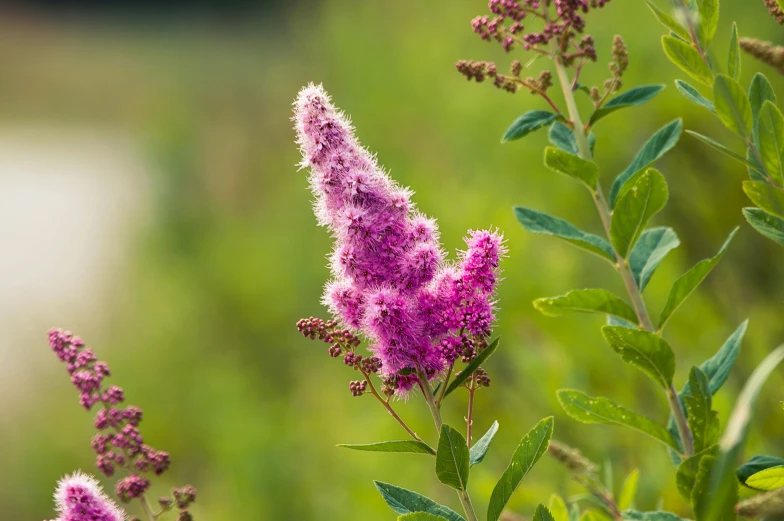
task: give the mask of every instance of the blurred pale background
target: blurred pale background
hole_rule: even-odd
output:
[[[0,520],[51,518],[51,491],[58,476],[79,468],[93,472],[92,417],[81,409],[63,368],[46,347],[46,330],[54,325],[75,330],[108,361],[130,401],[145,408],[143,431],[149,444],[172,452],[173,468],[156,486],[158,491],[188,481],[200,490],[196,519],[394,519],[371,485],[375,478],[418,490],[454,507],[452,494],[437,483],[427,458],[350,453],[334,444],[400,438],[398,427],[369,399],[352,399],[346,384],[355,375],[327,356],[325,346],[300,338],[293,324],[302,316],[325,315],[319,303],[329,236],[315,224],[290,125],[290,105],[299,88],[310,81],[323,82],[338,105],[350,112],[364,142],[401,183],[414,187],[419,208],[439,219],[445,245],[453,252],[468,228],[498,226],[509,240],[498,327],[503,347],[488,365],[493,385],[478,395],[477,432],[497,418],[502,426],[490,453],[471,479],[481,509],[520,436],[542,416],[556,415],[556,437],[579,445],[592,459],[612,461],[618,483],[633,467],[643,469],[638,507],[652,509],[663,496],[665,508],[685,514],[665,451],[653,441],[608,427],[577,425],[558,410],[554,389],[577,386],[664,420],[667,406],[652,386],[617,358],[604,343],[596,317],[548,319],[533,311],[531,300],[577,287],[623,288],[606,265],[564,244],[525,234],[515,222],[510,207],[519,203],[559,215],[595,232],[599,226],[590,200],[580,187],[541,168],[544,133],[501,147],[499,137],[517,114],[543,104],[527,94],[508,95],[485,85],[468,84],[453,69],[459,58],[510,60],[471,33],[469,19],[487,10],[483,0],[453,0],[449,2],[316,0],[250,4],[219,2],[161,8],[150,3],[76,8],[19,5],[3,12],[0,23],[0,341]],[[739,363],[717,402],[725,417],[743,380],[766,352],[784,339],[784,251],[744,227],[721,264],[673,320],[667,334],[679,356],[678,378],[712,353],[746,316],[752,321]],[[732,140],[708,114],[688,104],[671,85],[680,73],[664,60],[659,45],[660,29],[640,0],[614,1],[587,20],[601,57],[584,78],[597,83],[604,79],[612,35],[624,34],[632,57],[626,84],[667,83],[670,87],[647,107],[616,113],[598,128],[597,158],[607,181],[625,166],[642,142],[664,123],[683,113],[686,126],[726,141]],[[732,227],[741,223],[743,169],[686,137],[660,165],[671,186],[671,202],[656,223],[674,225],[684,244],[663,263],[647,292],[650,305],[658,311],[674,278],[699,259],[713,254]],[[763,392],[748,452],[784,453],[780,370]],[[552,492],[576,493],[563,469],[545,459],[525,481],[510,505],[525,515]],[[729,18],[737,18],[742,34],[782,41],[782,32],[758,1],[724,0],[720,35],[729,35]],[[420,401],[399,406],[420,433],[430,433],[430,422]],[[461,397],[445,411],[449,422],[462,423]],[[744,82],[759,67],[744,57]],[[780,89],[784,84],[773,70],[765,70]]]

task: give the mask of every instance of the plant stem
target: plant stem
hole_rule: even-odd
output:
[[[570,117],[574,126],[573,133],[578,146],[579,154],[584,160],[592,161],[592,156],[589,145],[579,113],[566,69],[556,56],[554,62]],[[627,259],[623,258],[613,249],[616,260],[616,268],[620,274],[639,321],[639,326],[650,332],[658,334],[647,310],[644,300],[631,272]],[[689,457],[694,454],[693,437],[686,420],[686,416],[673,386],[666,392],[670,408],[683,444],[685,457]],[[603,193],[601,186],[598,182],[592,194],[607,238],[611,239],[611,229],[612,215]]]
[[[426,376],[422,370],[418,368],[417,372],[418,374],[420,386],[423,392],[424,397],[434,421],[437,430],[440,436],[440,433],[443,423],[440,411],[429,383]],[[478,521],[478,519],[467,491],[463,490],[457,490],[458,497],[466,515],[466,521]]]
[[[394,410],[390,404],[380,395],[373,384],[369,374],[368,376],[363,370],[362,372],[369,386],[370,392],[384,407],[388,412],[406,431],[413,439],[424,443],[422,439],[410,428]]]
[[[143,495],[139,498],[142,505],[142,509],[144,510],[145,515],[149,521],[156,521],[158,516],[153,513],[152,509],[149,504],[146,497]]]
[[[475,389],[474,384],[474,375],[471,378],[471,383],[468,389],[469,391],[468,411],[466,420],[467,424],[467,434],[466,438],[467,446],[470,450],[472,443],[472,438],[473,410]]]
[[[445,378],[442,383],[438,398],[437,397],[436,403],[439,408],[441,407],[446,391],[449,382],[454,366],[454,361],[449,367]]]

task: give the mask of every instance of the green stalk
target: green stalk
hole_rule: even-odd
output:
[[[556,55],[553,60],[568,110],[573,126],[573,132],[578,148],[580,157],[589,161],[593,160],[588,141],[571,86],[567,71]],[[657,333],[646,307],[644,300],[631,272],[627,259],[623,258],[613,249],[616,260],[615,266],[621,276],[641,327],[650,332]],[[669,405],[684,447],[684,456],[689,457],[694,454],[693,438],[687,422],[685,413],[675,390],[672,386],[666,393]],[[610,240],[610,235],[612,215],[603,193],[601,186],[598,182],[593,191],[593,197],[607,237]]]

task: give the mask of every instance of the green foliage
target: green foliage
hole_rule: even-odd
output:
[[[697,0],[697,11],[699,16],[698,35],[698,39],[703,49],[707,51],[711,44],[717,28],[719,16],[719,0]]]
[[[730,43],[728,59],[728,71],[730,76],[737,81],[740,75],[740,51],[737,24],[733,22],[731,30]]]
[[[758,130],[757,138],[759,145],[758,146],[763,165],[768,174],[775,180],[781,184],[784,180],[784,163],[782,160],[782,154],[784,154],[784,117],[774,103],[770,101],[765,101],[760,109],[756,123]]]
[[[706,108],[715,114],[715,108],[713,102],[702,95],[696,88],[684,81],[679,79],[675,79],[676,89],[688,99],[693,102]]]
[[[482,462],[496,433],[497,433],[499,426],[498,422],[495,420],[486,433],[471,447],[469,452],[470,460],[470,467],[478,463]]]
[[[685,521],[684,519],[672,513],[664,511],[658,511],[642,512],[634,510],[624,510],[622,513],[622,518],[626,521]]]
[[[764,236],[776,242],[781,245],[784,245],[784,220],[769,214],[759,208],[743,208],[743,215],[752,227]]]
[[[436,457],[436,475],[442,483],[458,490],[466,490],[469,475],[470,463],[469,451],[466,440],[456,429],[444,424],[441,428]]]
[[[394,440],[367,444],[340,444],[337,446],[359,451],[379,452],[400,453],[414,453],[435,455],[436,453],[430,446],[423,442],[414,440]]]
[[[706,521],[710,518],[710,510],[716,508],[716,512],[723,518],[727,514],[726,510],[728,506],[734,505],[737,497],[737,488],[735,488],[719,501],[713,495],[712,485],[715,480],[715,473],[716,456],[706,455],[700,458],[692,489],[690,501],[694,512],[696,521]],[[720,503],[724,503],[721,510],[713,506]]]
[[[606,398],[600,397],[592,398],[581,391],[561,389],[557,393],[557,397],[561,406],[569,416],[584,423],[593,423],[622,425],[638,431],[651,437],[677,451],[681,450],[672,436],[665,427],[650,419],[631,411],[612,402]]]
[[[776,95],[771,84],[765,75],[761,73],[756,73],[752,79],[749,90],[749,98],[752,111],[753,125],[754,123],[753,134],[753,142],[759,144],[759,114],[765,102],[769,101],[775,105],[776,101]]]
[[[689,427],[693,436],[694,450],[698,453],[717,442],[719,434],[719,420],[716,412],[712,410],[712,394],[710,390],[708,378],[700,368],[693,367],[689,374],[690,394],[684,396]]]
[[[537,423],[522,439],[514,453],[509,465],[492,491],[487,513],[487,521],[497,521],[510,498],[524,477],[547,450],[553,431],[554,422],[552,417],[548,417]]]
[[[548,509],[548,508],[541,504],[539,504],[536,508],[532,521],[556,521],[556,520]]]
[[[640,473],[638,469],[634,469],[627,477],[624,482],[620,493],[618,497],[617,505],[620,510],[626,510],[634,507],[634,502],[637,490]]]
[[[784,466],[775,466],[760,471],[752,475],[745,481],[745,485],[753,489],[763,491],[769,491],[784,487]]]
[[[583,159],[575,155],[556,148],[549,147],[545,149],[545,166],[557,173],[569,176],[581,182],[592,191],[594,190],[598,181],[599,175],[598,169],[595,163]]]
[[[766,183],[758,181],[743,181],[743,188],[744,191],[751,201],[768,214],[780,218],[784,218],[784,191],[778,189]]]
[[[675,368],[675,361],[672,349],[659,335],[647,331],[631,329],[620,326],[603,326],[602,331],[607,341],[616,352],[621,355],[623,360],[639,369],[666,391],[671,386]]]
[[[534,110],[525,113],[515,120],[506,131],[502,139],[502,143],[520,139],[532,132],[552,123],[562,116],[552,112],[541,110]]]
[[[776,456],[764,455],[756,455],[747,462],[736,469],[735,473],[740,483],[746,485],[749,478],[753,475],[770,468],[784,466],[784,459]]]
[[[637,241],[651,218],[665,207],[668,197],[668,191],[666,182],[662,174],[651,168],[638,177],[630,188],[622,190],[613,215],[610,233],[612,243],[616,251],[622,258],[626,258]]]
[[[672,63],[688,74],[694,79],[708,86],[713,85],[713,74],[701,55],[693,46],[686,42],[673,36],[666,35],[662,37],[662,45],[665,53]]]
[[[691,502],[692,494],[702,458],[706,456],[715,457],[718,453],[718,445],[713,445],[700,452],[684,460],[678,465],[676,473],[676,483],[680,494],[687,502]]]
[[[569,511],[562,497],[557,494],[552,494],[548,503],[548,510],[551,514],[554,520],[555,521],[570,521]]]
[[[500,338],[495,338],[487,347],[471,360],[461,372],[456,375],[450,383],[445,392],[445,397],[457,389],[495,352],[499,344]]]
[[[718,117],[727,128],[743,138],[751,138],[753,122],[750,100],[746,92],[737,81],[723,74],[718,74],[713,85],[714,103]]]
[[[737,227],[731,233],[725,242],[714,257],[700,261],[682,276],[676,280],[672,287],[659,319],[659,330],[663,329],[672,314],[695,289],[704,279],[721,259],[729,244],[737,231]]]
[[[678,119],[666,125],[660,129],[645,143],[629,166],[615,179],[611,187],[609,198],[609,203],[611,208],[615,208],[616,200],[625,184],[637,173],[649,167],[677,144],[682,131],[682,121]]]
[[[589,125],[592,126],[601,119],[615,111],[627,107],[639,106],[649,101],[664,89],[664,85],[647,85],[633,88],[621,94],[612,98],[600,108],[594,111],[589,120]]]
[[[728,156],[750,167],[751,168],[758,169],[757,165],[746,158],[735,152],[718,142],[706,136],[690,130],[686,130],[686,133],[690,135]]]
[[[422,512],[415,512],[399,516],[397,521],[446,521],[444,517],[438,516],[430,513]]]
[[[534,303],[534,307],[542,313],[546,315],[555,317],[574,312],[595,313],[602,313],[616,316],[631,322],[636,322],[637,318],[635,312],[622,299],[603,289],[583,289],[581,290],[573,290],[561,296],[537,299]]]
[[[669,252],[681,244],[674,230],[668,227],[659,227],[646,230],[641,234],[640,238],[633,248],[629,257],[629,266],[636,283],[640,291],[644,290],[657,267]]]
[[[537,211],[521,207],[515,207],[514,211],[517,219],[527,231],[534,233],[555,236],[603,258],[612,263],[616,263],[611,245],[604,239],[596,235],[583,232],[568,222]]]
[[[556,121],[549,130],[548,137],[550,143],[562,151],[575,155],[579,155],[579,148],[573,132],[569,127],[560,121]],[[592,154],[595,146],[595,136],[592,132],[588,134],[588,141]]]
[[[391,509],[397,513],[402,515],[419,512],[423,512],[442,517],[450,521],[465,521],[462,516],[452,510],[433,501],[426,497],[414,492],[386,483],[375,481],[375,485],[385,501]]]
[[[649,0],[645,0],[648,6],[656,18],[660,22],[668,29],[684,40],[689,40],[691,37],[689,31],[669,14],[658,7],[654,3]]]

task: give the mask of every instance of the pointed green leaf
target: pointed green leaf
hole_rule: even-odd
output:
[[[621,257],[626,258],[652,217],[665,207],[668,197],[668,190],[666,182],[662,174],[653,168],[649,169],[638,177],[632,186],[621,194],[616,205],[612,218],[610,234],[613,246]]]
[[[487,451],[494,437],[498,430],[499,426],[498,422],[495,420],[486,433],[471,447],[469,452],[470,460],[470,466],[472,466],[483,461]]]
[[[672,63],[688,74],[694,79],[708,86],[713,85],[713,75],[710,69],[698,51],[689,43],[669,35],[662,36],[662,45],[665,53]]]
[[[637,173],[649,167],[677,144],[682,131],[682,121],[678,119],[666,125],[660,129],[645,143],[629,166],[613,181],[609,197],[610,207],[615,208],[616,200],[625,184]]]
[[[545,166],[557,173],[563,174],[578,180],[585,184],[590,190],[594,191],[598,181],[599,175],[598,169],[595,163],[583,159],[577,156],[552,147],[545,148]]]
[[[777,107],[771,101],[765,101],[758,115],[758,130],[759,152],[765,169],[769,174],[773,178],[781,184],[784,180],[784,163],[781,156],[784,152],[784,117]]]
[[[470,461],[469,452],[465,438],[455,429],[443,423],[441,428],[436,457],[436,475],[442,483],[458,490],[465,490],[469,475]]]
[[[738,229],[738,227],[731,232],[728,238],[714,257],[699,262],[676,281],[673,285],[659,320],[659,330],[663,329],[666,323],[673,313],[704,279],[721,259],[728,246]]]
[[[744,191],[751,201],[767,213],[776,217],[784,218],[784,191],[774,187],[766,183],[757,181],[743,181],[743,188]]]
[[[415,512],[403,515],[402,515],[397,518],[397,521],[447,521],[443,517],[428,513],[424,512]]]
[[[753,457],[746,463],[740,466],[735,472],[738,479],[742,484],[746,485],[747,480],[753,475],[761,471],[774,467],[784,466],[784,459],[779,457],[766,455],[757,455]]]
[[[706,108],[715,114],[715,108],[713,102],[703,96],[696,88],[681,80],[676,79],[675,82],[678,91],[691,101]]]
[[[415,492],[383,482],[377,481],[373,482],[390,508],[397,513],[403,515],[418,512],[424,512],[443,517],[449,521],[465,521],[463,517],[450,509],[435,502],[430,499]]]
[[[766,237],[776,242],[781,245],[784,245],[784,220],[769,214],[759,208],[743,208],[743,214],[746,219],[753,228]]]
[[[538,234],[551,235],[562,239],[576,246],[586,250],[615,264],[615,260],[612,248],[606,240],[596,235],[583,232],[568,222],[537,211],[517,206],[514,210],[517,219],[527,231]]]
[[[751,168],[757,168],[757,166],[753,163],[739,154],[731,150],[725,146],[710,138],[690,130],[686,130],[686,133],[690,135],[728,156],[746,165]]]
[[[733,22],[731,31],[730,46],[728,60],[728,70],[731,77],[737,81],[740,75],[740,51],[738,33],[737,24]]]
[[[647,435],[675,450],[680,450],[673,438],[664,426],[644,416],[640,415],[614,403],[606,398],[600,397],[593,398],[578,390],[563,389],[556,392],[558,401],[566,413],[574,419],[586,423],[612,424],[625,426]]]
[[[775,106],[776,102],[776,95],[768,79],[761,73],[756,73],[752,79],[749,91],[749,96],[754,126],[753,131],[753,139],[755,144],[759,144],[758,127],[759,114],[763,105],[767,101],[771,101]]]
[[[422,441],[410,440],[394,440],[367,444],[340,444],[336,446],[353,450],[362,451],[378,452],[399,453],[414,453],[435,455],[436,452],[428,445]]]
[[[744,138],[752,138],[753,119],[750,101],[745,91],[738,82],[726,75],[718,74],[713,85],[714,102],[717,114],[725,127]]]
[[[691,494],[695,484],[700,461],[705,456],[710,456],[715,457],[718,453],[718,445],[714,445],[684,460],[678,466],[676,473],[676,482],[679,492],[687,502],[691,502]]]
[[[565,503],[563,499],[557,494],[552,494],[549,500],[548,505],[548,509],[553,517],[554,521],[570,521],[569,512]]]
[[[583,289],[581,290],[573,290],[560,296],[536,299],[533,304],[535,308],[546,315],[555,317],[574,312],[597,313],[603,313],[616,316],[635,323],[637,319],[635,312],[622,300],[604,289]]]
[[[715,466],[717,458],[716,456],[707,455],[700,459],[693,487],[691,493],[691,503],[693,508],[696,521],[706,521],[710,518],[709,511],[712,507],[711,504],[715,499],[712,495],[712,484],[715,479]],[[737,497],[737,485],[731,490]],[[730,501],[735,504],[735,497]],[[726,519],[736,519],[733,515],[732,517]]]
[[[641,330],[634,330],[618,326],[603,326],[602,331],[607,341],[616,352],[621,355],[624,361],[638,368],[656,383],[664,389],[669,389],[674,374],[675,364],[674,354],[670,346],[657,334]]]
[[[510,126],[505,133],[502,139],[502,143],[519,139],[542,127],[550,124],[561,117],[558,114],[543,110],[534,110],[526,113],[517,118]]]
[[[539,504],[536,508],[532,521],[555,521],[554,517],[548,509],[543,505]]]
[[[491,356],[498,347],[500,338],[496,338],[483,350],[472,359],[461,372],[456,375],[447,388],[444,396],[447,396],[457,389]]]
[[[643,232],[639,240],[635,245],[629,257],[629,265],[639,290],[643,291],[646,287],[655,270],[666,255],[673,249],[679,246],[680,242],[674,231],[668,227],[650,228]]]
[[[575,155],[579,155],[580,151],[575,137],[572,130],[566,125],[560,121],[556,121],[551,127],[548,134],[548,138],[551,144],[563,151]],[[592,154],[595,146],[595,135],[591,132],[588,136],[588,141]]]
[[[487,514],[487,521],[497,521],[511,496],[517,488],[524,477],[547,450],[549,446],[549,442],[553,432],[553,417],[548,417],[538,422],[536,426],[523,437],[513,456],[509,465],[492,491]]]
[[[713,445],[718,441],[719,431],[719,421],[716,412],[712,410],[712,401],[708,378],[700,368],[692,367],[689,378],[690,394],[684,397],[689,428],[693,435],[694,448],[695,452],[699,452]]]
[[[631,89],[611,99],[603,106],[595,111],[591,116],[588,124],[592,126],[601,119],[615,111],[623,108],[642,105],[657,95],[664,87],[664,85],[646,85]]]
[[[666,12],[662,10],[649,0],[645,0],[648,6],[651,10],[658,21],[664,25],[668,29],[684,39],[690,40],[690,35],[688,29],[681,25],[676,19]]]
[[[634,510],[624,510],[621,514],[624,521],[689,521],[670,512],[658,510],[660,511],[641,512]]]
[[[708,50],[715,34],[718,23],[719,15],[719,0],[697,0],[699,19],[698,34],[698,38],[704,51]]]
[[[784,466],[777,466],[766,469],[754,474],[747,479],[745,484],[752,489],[763,491],[771,491],[779,488],[784,487]]]
[[[622,487],[621,492],[618,498],[618,508],[622,510],[626,510],[633,507],[639,478],[639,469],[634,469],[626,478]]]

